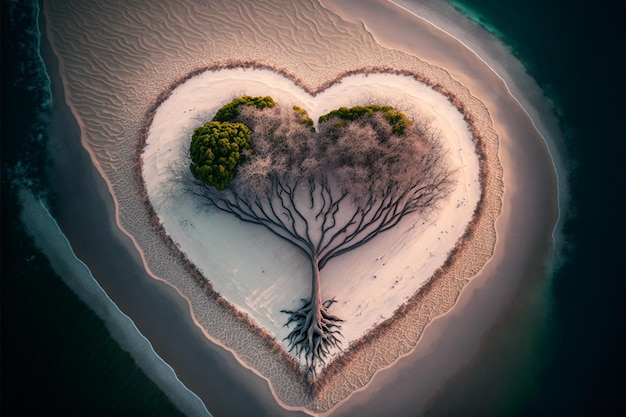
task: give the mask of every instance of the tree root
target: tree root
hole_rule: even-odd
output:
[[[339,340],[342,320],[335,316],[329,314],[327,310],[336,301],[334,298],[317,304],[316,308],[310,299],[302,299],[302,307],[294,311],[280,310],[290,316],[284,326],[289,326],[292,322],[297,326],[283,339],[289,341],[289,352],[293,352],[299,357],[304,355],[306,362],[306,375],[311,378],[315,377],[318,364],[325,364],[326,357],[330,354],[331,348],[341,348],[341,341]]]

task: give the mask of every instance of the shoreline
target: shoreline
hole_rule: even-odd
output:
[[[424,412],[448,384],[447,378],[452,379],[456,368],[472,362],[484,343],[478,337],[496,326],[503,326],[503,317],[516,307],[514,298],[522,285],[536,286],[545,280],[544,273],[551,270],[554,254],[558,252],[557,234],[563,219],[561,211],[564,197],[559,186],[563,184],[557,168],[562,167],[559,154],[553,154],[560,144],[552,142],[559,137],[559,131],[539,132],[532,116],[506,85],[505,77],[495,72],[486,61],[479,57],[489,69],[488,78],[494,79],[495,86],[501,81],[506,90],[499,96],[512,99],[516,104],[509,104],[504,100],[493,100],[495,93],[482,89],[478,78],[461,77],[464,86],[478,92],[477,97],[485,99],[490,111],[495,109],[493,119],[496,129],[501,136],[500,157],[505,168],[506,185],[502,213],[496,222],[497,241],[493,256],[479,273],[462,290],[454,308],[429,323],[424,330],[424,342],[417,344],[413,352],[399,360],[394,366],[395,372],[383,370],[368,384],[380,399],[397,395],[391,386],[403,390],[397,384],[413,382],[413,374],[408,370],[438,375],[430,384],[416,382],[412,392],[419,400],[405,400],[394,409],[398,412],[413,407]],[[340,404],[332,415],[349,416],[355,409],[365,416],[375,416],[393,412],[394,408],[382,406],[366,397],[365,389],[353,392],[351,405]],[[444,341],[451,343],[463,343],[466,354],[460,355]],[[500,102],[503,108],[516,108],[513,115],[501,117]],[[530,198],[527,202],[519,190],[521,182]],[[512,247],[517,248],[519,257],[507,256]],[[404,9],[414,17],[429,22],[412,10]],[[528,213],[528,209],[545,214],[544,218]],[[526,230],[523,225],[535,225],[537,231]],[[456,68],[455,79],[467,68]],[[431,362],[445,365],[440,370],[432,366]],[[473,323],[473,330],[469,332],[465,323]],[[445,30],[435,25],[438,30],[452,38]],[[504,275],[496,272],[505,269],[510,272]],[[513,123],[519,109],[521,118]],[[553,186],[556,193],[556,202],[551,191]],[[524,138],[522,132],[530,132],[529,137]],[[445,68],[453,73],[454,65]],[[542,160],[546,159],[546,165],[537,164]],[[478,56],[473,49],[467,48],[471,53]],[[532,171],[540,166],[539,172]]]
[[[247,415],[257,412],[260,408],[268,410],[268,416],[292,416],[296,410],[273,401],[269,404],[267,396],[274,400],[278,397],[265,378],[235,355],[232,349],[209,335],[193,317],[190,301],[173,285],[155,275],[149,268],[137,244],[120,223],[115,194],[81,138],[81,129],[76,115],[64,98],[65,82],[61,76],[62,60],[54,49],[46,30],[42,32],[43,59],[51,82],[51,89],[58,92],[55,97],[53,122],[57,129],[51,134],[58,142],[54,149],[64,149],[57,154],[78,159],[81,163],[62,162],[55,172],[59,179],[53,179],[53,189],[57,193],[79,174],[72,171],[83,165],[91,165],[86,176],[94,186],[78,191],[78,195],[66,197],[59,201],[55,195],[55,217],[50,218],[57,222],[63,237],[67,239],[78,260],[88,266],[100,287],[104,289],[110,301],[130,319],[140,333],[147,338],[155,353],[174,369],[177,379],[193,397],[200,398],[205,407],[219,414]],[[102,238],[113,255],[106,258],[117,259],[113,266],[105,259],[96,260],[88,253],[101,251]],[[102,223],[97,233],[80,234],[88,228],[82,227],[84,216],[98,219],[95,224]],[[232,373],[245,375],[246,380],[255,375],[259,378],[241,387]],[[175,402],[179,400],[174,393],[178,390],[166,384],[159,387]],[[212,369],[217,381],[207,381],[198,364]],[[147,314],[143,306],[145,295],[158,301]],[[183,349],[194,357],[193,362],[180,355]],[[40,12],[43,25],[47,28],[45,9],[41,8]],[[61,258],[63,254],[50,250],[49,255]],[[221,405],[223,398],[232,398],[232,403]],[[147,374],[157,371],[151,368],[141,368]],[[69,185],[71,192],[62,194],[75,194],[77,189]],[[172,323],[169,329],[161,327],[164,323]],[[129,284],[123,277],[130,277],[133,284]],[[108,277],[118,277],[117,281],[104,278]],[[83,288],[79,286],[75,288],[77,294]],[[121,338],[130,337],[121,331]],[[106,225],[107,220],[113,224],[112,228]],[[69,262],[63,258],[56,262]],[[176,337],[172,339],[173,329]],[[113,274],[106,270],[113,269]]]
[[[120,207],[116,207],[116,212],[119,212],[120,209],[118,208]],[[86,144],[85,147],[89,148],[89,144]],[[104,176],[106,178],[107,178],[105,174]],[[116,205],[118,204],[117,202]],[[433,326],[428,326],[431,327]],[[454,310],[453,308],[452,310]]]
[[[507,93],[512,97],[530,120],[535,130],[541,137],[551,158],[556,179],[558,210],[558,218],[554,228],[553,238],[555,247],[553,252],[560,253],[563,237],[557,235],[561,232],[566,218],[569,198],[568,169],[566,161],[566,153],[561,131],[551,103],[542,102],[538,97],[545,97],[544,94],[530,77],[521,63],[517,60],[502,62],[497,59],[497,54],[505,54],[509,51],[502,41],[484,33],[477,35],[471,31],[477,23],[469,19],[462,25],[451,21],[445,12],[451,5],[437,5],[430,2],[424,4],[414,3],[404,0],[372,0],[376,3],[385,2],[416,18],[461,44],[479,60],[505,85]],[[369,32],[382,44],[386,43],[377,37],[382,32],[368,28]],[[424,60],[438,66],[439,60],[429,56]],[[524,97],[523,89],[531,89],[530,98]],[[342,0],[320,0],[324,3],[340,2]],[[479,41],[488,42],[488,47],[477,45]],[[458,79],[462,74],[458,72],[452,72],[453,77]],[[388,47],[400,47],[392,41]],[[470,40],[462,40],[468,36]],[[493,47],[497,52],[489,50]]]
[[[209,281],[187,257],[166,232],[154,208],[150,202],[143,175],[143,154],[148,134],[155,114],[160,105],[167,100],[175,89],[190,79],[205,72],[240,68],[269,70],[290,80],[314,97],[336,84],[346,77],[357,74],[385,74],[404,75],[427,85],[442,95],[461,112],[471,132],[476,154],[479,155],[479,178],[481,190],[481,196],[475,208],[474,213],[462,236],[450,251],[444,263],[426,282],[421,288],[410,296],[409,300],[395,309],[393,315],[356,340],[347,351],[333,358],[312,384],[303,379],[302,381],[311,391],[315,399],[316,394],[326,392],[333,396],[345,398],[346,394],[338,394],[335,380],[346,367],[358,362],[367,352],[372,343],[385,345],[385,356],[393,362],[408,352],[406,347],[398,346],[395,351],[389,351],[388,343],[383,342],[389,335],[407,324],[398,324],[421,308],[421,303],[429,299],[424,293],[431,293],[442,284],[435,281],[450,279],[450,270],[454,269],[464,250],[469,246],[484,213],[488,180],[494,176],[494,172],[488,172],[485,167],[487,163],[494,164],[493,142],[490,148],[491,156],[486,152],[487,147],[472,115],[460,100],[440,85],[414,72],[392,68],[377,67],[354,69],[324,82],[318,89],[313,89],[281,68],[272,67],[259,62],[228,62],[192,71],[180,77],[157,97],[144,118],[143,127],[138,135],[135,174],[143,186],[140,193],[151,215],[154,229],[185,265],[208,296],[223,304],[246,325],[263,335],[268,344],[268,348],[275,351],[300,375],[298,361],[285,351],[275,337],[252,321],[237,308],[214,291]],[[313,399],[313,411],[320,412],[331,411],[335,404],[327,404],[316,408],[317,400]],[[368,382],[378,372],[377,368],[372,374],[365,374],[354,379]],[[488,190],[493,197],[499,195],[497,187],[502,185],[496,181]],[[409,342],[411,348],[416,344],[422,334],[419,330],[413,344]],[[450,301],[452,309],[458,294]],[[356,387],[352,386],[343,392],[352,392]],[[499,167],[495,173],[496,177],[501,176]]]

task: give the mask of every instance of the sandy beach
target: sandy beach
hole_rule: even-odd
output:
[[[235,37],[209,42],[185,31],[175,20],[164,22],[177,30],[156,32],[133,43],[129,24],[118,13],[143,21],[148,15],[125,4],[113,5],[108,10],[89,5],[44,4],[52,46],[61,63],[60,68],[68,104],[81,130],[81,141],[113,196],[115,226],[125,233],[129,249],[138,251],[141,262],[152,278],[176,288],[172,296],[192,311],[185,325],[233,353],[233,361],[269,382],[269,387],[260,388],[287,410],[303,409],[343,416],[376,399],[384,384],[395,378],[401,382],[403,372],[432,372],[439,376],[423,387],[411,385],[412,393],[397,393],[398,403],[415,402],[423,405],[476,348],[481,335],[508,302],[528,271],[539,273],[546,265],[550,255],[552,226],[556,220],[555,181],[551,162],[541,137],[497,76],[479,64],[471,67],[480,77],[467,75],[461,85],[452,78],[463,72],[462,60],[451,59],[445,63],[445,71],[430,66],[408,54],[381,47],[357,25],[350,25],[313,2],[304,4],[306,16],[318,18],[320,25],[307,25],[290,34],[281,34],[281,43],[274,45],[260,28],[245,27],[242,31],[255,34],[252,41]],[[463,253],[463,262],[456,262],[438,278],[442,286],[429,288],[429,295],[416,296],[410,308],[388,328],[398,339],[378,338],[383,344],[368,340],[358,354],[350,359],[349,378],[330,378],[320,396],[311,402],[289,365],[270,349],[266,336],[239,319],[228,307],[209,298],[190,276],[185,263],[155,234],[136,171],[136,138],[159,95],[181,75],[213,63],[222,63],[232,59],[257,60],[296,74],[315,90],[329,79],[351,69],[393,62],[395,67],[424,75],[445,92],[454,92],[480,132],[485,132],[488,158],[492,194],[480,218],[484,221]],[[177,354],[187,348],[181,344],[168,355],[184,383],[189,383],[211,411],[213,404],[202,376],[191,377],[198,364]],[[164,4],[150,11],[151,16],[185,16],[186,20],[205,16]],[[275,309],[255,296],[248,314],[260,311],[260,318]],[[254,10],[243,9],[238,12],[276,17],[277,9],[261,4]],[[294,39],[308,35],[320,42],[298,51]],[[112,25],[106,33],[93,25],[106,14]],[[450,342],[456,337],[463,341],[464,349],[439,349],[441,344],[459,346]],[[158,346],[168,329],[156,330],[151,340]],[[471,330],[453,331],[473,319]],[[370,325],[354,331],[355,340]],[[453,40],[448,40],[450,50],[459,50]],[[256,378],[247,370],[241,380]],[[156,59],[162,60],[158,68],[150,65]],[[177,43],[183,39],[187,48],[182,50]],[[100,277],[106,289],[109,277]],[[505,171],[500,177],[498,158]],[[297,14],[292,10],[283,10],[284,15]],[[373,378],[378,370],[393,365]],[[462,58],[475,60],[469,52]],[[233,12],[225,7],[223,17]],[[178,34],[168,39],[165,32]],[[492,228],[502,206],[502,214]],[[126,40],[107,44],[111,39]],[[444,319],[432,320],[449,312]],[[325,43],[336,46],[332,52]],[[485,297],[490,302],[476,302]]]

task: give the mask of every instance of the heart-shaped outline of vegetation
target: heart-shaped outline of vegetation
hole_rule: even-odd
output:
[[[494,219],[500,215],[503,194],[502,167],[498,158],[499,141],[487,110],[469,91],[454,81],[431,78],[413,70],[400,70],[388,67],[364,67],[344,72],[313,89],[294,75],[282,69],[252,61],[228,61],[192,71],[175,80],[156,99],[146,113],[143,127],[138,136],[136,159],[140,183],[144,188],[145,202],[156,232],[181,262],[188,274],[219,311],[229,316],[226,321],[240,323],[243,327],[233,332],[213,326],[206,315],[196,315],[195,308],[205,308],[202,301],[189,297],[192,314],[199,325],[211,327],[208,336],[232,352],[244,366],[251,367],[268,382],[277,401],[288,406],[323,412],[329,410],[356,390],[364,387],[378,371],[393,365],[397,359],[412,351],[427,326],[435,319],[450,312],[463,288],[490,258],[495,239]],[[188,144],[177,152],[156,146],[151,138],[182,141],[191,136],[193,127],[186,128],[179,123],[169,124],[168,119],[182,117],[196,120],[195,127],[205,122],[218,108],[207,114],[203,103],[215,99],[212,88],[198,94],[203,101],[190,102],[177,100],[173,108],[169,99],[192,78],[229,71],[242,72],[228,92],[221,90],[223,103],[237,96],[232,94],[244,82],[254,78],[257,70],[270,73],[302,89],[305,97],[313,97],[315,101],[296,99],[307,107],[312,104],[316,115],[320,114],[319,99],[338,86],[349,85],[346,98],[352,100],[355,85],[347,82],[350,77],[399,76],[422,85],[428,90],[439,95],[460,113],[463,126],[469,128],[472,159],[463,160],[463,168],[475,163],[472,186],[478,184],[478,194],[456,200],[456,207],[472,208],[469,219],[458,222],[461,233],[441,263],[433,264],[424,271],[427,280],[396,304],[392,314],[373,322],[368,330],[359,326],[353,342],[325,367],[322,374],[312,380],[305,379],[300,365],[276,339],[276,329],[270,333],[252,317],[246,315],[255,311],[239,307],[228,297],[224,298],[193,260],[198,253],[189,254],[169,233],[186,233],[186,218],[171,218],[173,230],[169,231],[170,224],[157,213],[168,206],[158,184],[175,185],[169,177],[172,173],[189,172],[188,166],[172,169],[169,162],[161,163],[160,152],[174,157],[173,161],[181,161],[188,150]],[[152,136],[157,120],[156,114],[165,111],[168,116],[158,125],[157,132],[164,132],[163,128],[171,126],[166,136]],[[239,346],[241,331],[250,338],[251,345]],[[344,372],[348,366],[358,373],[355,378]],[[203,266],[208,272],[220,266],[210,263]],[[276,355],[276,363],[272,359],[267,369],[268,356]],[[357,311],[351,306],[352,314],[361,315],[359,304]],[[227,78],[218,77],[220,83],[232,79],[230,74]],[[353,327],[344,326],[344,333],[352,332]],[[195,89],[185,89],[185,94],[195,94]],[[253,354],[258,348],[267,350],[258,355]],[[194,212],[186,210],[184,216],[195,216]],[[471,263],[460,262],[462,258],[472,259]],[[434,256],[427,247],[424,255]],[[262,95],[274,93],[263,88]],[[347,257],[354,257],[358,251],[352,251]],[[184,137],[175,132],[185,129]],[[171,197],[181,196],[165,191]],[[174,280],[171,285],[177,287],[179,283]],[[392,235],[386,235],[383,240],[387,241]]]
[[[313,379],[332,349],[341,347],[341,319],[328,311],[336,299],[322,300],[319,274],[328,261],[366,244],[381,233],[393,229],[406,215],[430,213],[447,196],[454,185],[454,175],[447,167],[438,136],[425,121],[417,123],[389,105],[371,105],[337,109],[319,117],[317,130],[305,110],[298,107],[283,108],[270,97],[242,96],[223,106],[211,120],[194,130],[190,147],[191,173],[185,181],[189,190],[217,209],[235,216],[242,221],[262,226],[273,234],[295,246],[308,257],[311,267],[311,294],[297,310],[281,310],[289,316],[284,326],[294,326],[287,337],[290,351],[305,359],[307,376]]]

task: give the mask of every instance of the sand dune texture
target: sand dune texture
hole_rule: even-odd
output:
[[[391,364],[414,347],[427,324],[452,308],[462,288],[482,267],[492,254],[495,241],[494,222],[500,212],[503,189],[502,169],[498,160],[498,139],[485,106],[445,71],[402,52],[381,47],[360,25],[344,21],[314,1],[290,2],[263,1],[251,2],[216,1],[207,6],[189,2],[171,2],[163,0],[142,4],[126,4],[122,1],[102,3],[87,1],[46,1],[44,5],[48,34],[59,60],[67,99],[81,129],[83,143],[114,195],[118,225],[130,235],[141,252],[147,267],[155,277],[171,284],[189,301],[195,323],[204,329],[208,338],[229,348],[243,364],[269,380],[276,398],[289,408],[304,408],[317,412],[326,411],[367,383],[378,370]],[[330,365],[319,381],[317,393],[312,398],[293,361],[268,334],[251,325],[245,316],[219,297],[207,297],[206,286],[198,285],[202,280],[175,247],[154,228],[155,218],[147,203],[138,164],[143,130],[164,95],[184,77],[210,67],[232,67],[255,63],[290,75],[310,92],[322,90],[343,75],[356,72],[391,71],[413,75],[443,94],[465,115],[481,155],[481,180],[483,194],[478,213],[448,260],[423,289],[415,294],[396,314],[354,345],[348,353]]]

